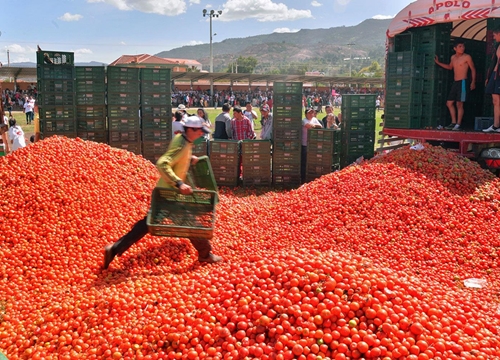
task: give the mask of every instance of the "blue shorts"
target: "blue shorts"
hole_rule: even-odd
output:
[[[500,94],[500,76],[497,76],[496,72],[492,72],[492,73],[490,77],[486,86],[485,93],[488,94]]]
[[[449,101],[465,102],[467,97],[467,92],[468,86],[467,81],[468,80],[464,79],[462,80],[454,81],[447,99]]]

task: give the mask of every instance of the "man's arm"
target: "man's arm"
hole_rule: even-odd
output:
[[[440,62],[438,57],[436,54],[435,59],[435,63],[440,66],[444,68],[444,69],[451,70],[453,69],[452,62],[453,64],[453,56],[451,57],[450,64],[445,64]]]
[[[228,116],[225,120],[225,123],[226,133],[229,139],[232,139],[232,130],[231,121],[232,121]]]
[[[471,56],[468,56],[467,60],[467,64],[469,65],[471,71],[471,75],[472,77],[471,82],[470,89],[473,90],[475,89],[476,77],[476,71],[474,63]]]

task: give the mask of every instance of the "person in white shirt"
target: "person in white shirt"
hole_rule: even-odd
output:
[[[26,97],[26,100],[23,106],[26,118],[26,124],[31,124],[31,123],[34,118],[34,100],[32,103],[31,98]]]
[[[23,131],[19,125],[17,125],[16,121],[13,117],[12,119],[9,119],[9,125],[10,127],[8,132],[8,136],[11,143],[11,150],[12,152],[16,150],[21,148],[26,147],[26,144]]]
[[[324,128],[320,121],[316,117],[316,111],[310,107],[305,110],[305,117],[302,121],[302,138],[301,161],[301,179],[302,183],[305,182],[306,169],[307,151],[307,138],[308,130],[314,128]]]
[[[253,110],[252,105],[251,103],[247,101],[246,104],[246,108],[244,112],[243,111],[244,116],[245,116],[250,120],[252,129],[254,131],[255,124],[254,123],[257,118],[257,113]]]
[[[184,133],[184,127],[183,112],[181,111],[176,111],[174,114],[174,120],[172,123],[172,138],[176,136],[175,135],[180,133]]]

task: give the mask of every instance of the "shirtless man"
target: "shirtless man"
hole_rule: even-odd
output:
[[[483,130],[483,132],[491,132],[500,133],[500,76],[499,72],[500,46],[497,45],[496,50],[492,58],[492,62],[488,71],[489,76],[487,77],[485,93],[492,95],[492,100],[494,111],[494,123],[488,128]],[[493,37],[496,43],[500,45],[500,28],[496,28],[498,29],[493,30]]]
[[[437,55],[435,57],[435,63],[447,70],[453,70],[454,74],[454,82],[452,85],[446,104],[450,112],[452,123],[445,128],[447,129],[456,130],[460,130],[464,112],[463,104],[466,100],[467,96],[467,89],[475,90],[476,72],[475,67],[471,56],[464,53],[465,49],[464,40],[458,39],[454,45],[455,54],[451,56],[450,63],[446,64],[440,62]],[[468,72],[470,68],[472,76],[470,86],[468,86]]]

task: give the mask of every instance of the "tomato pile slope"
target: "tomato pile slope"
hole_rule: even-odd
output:
[[[188,240],[147,236],[114,262],[106,272],[101,269],[104,245],[119,238],[148,210],[151,192],[158,177],[155,166],[138,156],[100,144],[53,137],[0,159],[0,224],[0,349],[12,359],[117,358],[160,358],[219,359],[223,358],[300,359],[392,358],[396,359],[463,358],[491,359],[500,357],[499,267],[498,269],[500,185],[497,179],[471,162],[432,146],[420,151],[403,149],[377,159],[323,177],[296,190],[238,197],[228,189],[221,194],[213,243],[214,251],[226,259],[222,264],[201,266]],[[463,281],[468,278],[482,278],[488,283],[481,289],[464,288]]]

